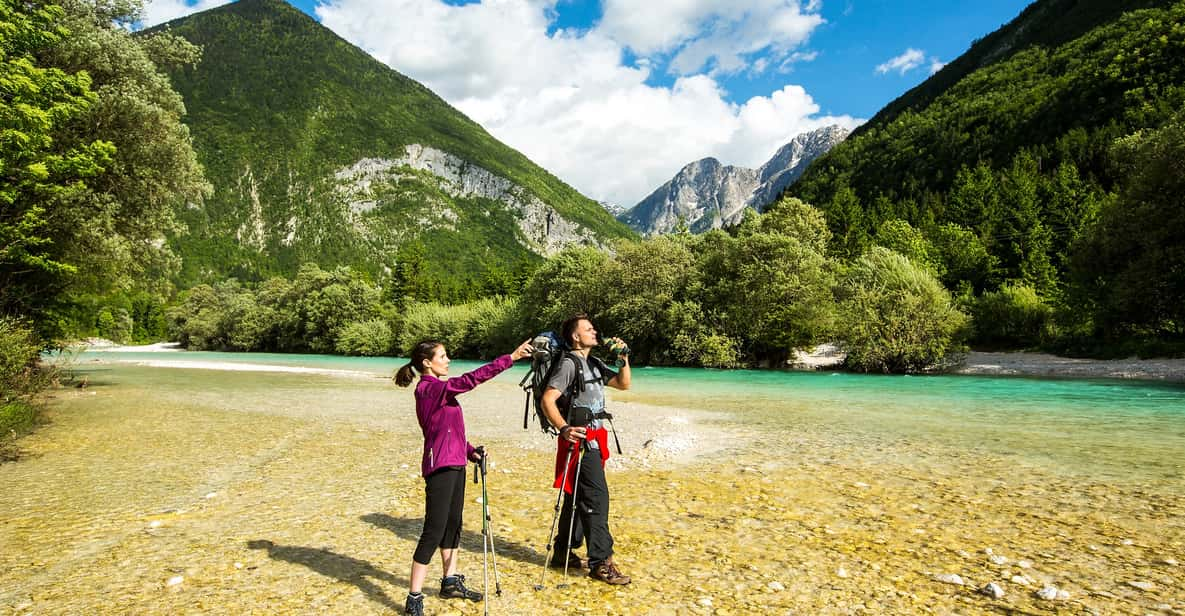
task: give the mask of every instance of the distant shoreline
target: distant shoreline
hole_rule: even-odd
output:
[[[1185,382],[1185,359],[1142,359],[1134,358],[1107,360],[1068,358],[1044,353],[1026,352],[969,352],[962,364],[952,370],[953,374],[974,375],[1022,376],[1061,378],[1107,378]],[[178,342],[165,342],[146,345],[120,345],[103,339],[90,339],[83,342],[87,351],[98,352],[185,352]],[[820,345],[811,353],[798,353],[796,360],[797,367],[804,369],[822,370],[838,368],[845,356],[833,345]],[[251,365],[226,362],[195,362],[187,362],[187,367],[205,367],[211,369],[238,370],[252,370]]]

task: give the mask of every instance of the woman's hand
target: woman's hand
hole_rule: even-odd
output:
[[[531,356],[533,352],[533,348],[529,339],[518,346],[511,354],[512,360],[516,361],[520,359],[526,358]]]

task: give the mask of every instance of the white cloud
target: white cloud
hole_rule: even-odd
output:
[[[932,57],[930,61],[930,65],[929,70],[930,74],[934,74],[943,68],[947,64],[941,61],[937,57]]]
[[[880,74],[884,74],[892,71],[896,71],[902,75],[920,66],[925,59],[925,53],[920,50],[912,48],[908,48],[905,52],[881,64],[876,67],[876,72]]]
[[[614,30],[600,27],[580,33],[561,31],[548,35],[548,6],[517,0],[492,0],[461,6],[447,6],[435,0],[335,0],[316,9],[324,24],[398,70],[426,84],[496,136],[592,198],[632,206],[690,161],[713,155],[728,164],[757,166],[798,133],[832,123],[853,127],[859,122],[851,117],[819,117],[819,108],[802,88],[790,85],[768,96],[755,97],[742,104],[730,103],[713,76],[702,74],[679,77],[670,88],[647,85],[652,62],[644,61],[631,68],[621,63],[626,44],[610,35]],[[653,15],[663,12],[680,35],[669,40],[638,29],[630,45],[661,47],[692,37],[699,14],[687,3],[636,3],[637,10]],[[720,1],[716,11],[732,4]]]
[[[548,32],[557,0],[490,0],[453,7],[438,0],[328,0],[314,11],[324,25],[387,64],[422,83],[502,140],[591,198],[631,206],[667,180],[686,163],[711,155],[728,164],[757,167],[798,133],[835,123],[854,128],[860,121],[848,116],[819,116],[819,107],[802,87],[792,85],[742,103],[731,103],[714,75],[725,70],[771,70],[786,71],[791,63],[813,60],[815,53],[795,50],[819,22],[817,0],[808,1],[806,10],[784,0],[677,0],[623,4],[620,0],[605,0],[606,18],[590,30]],[[681,70],[694,71],[711,62],[715,73],[684,74],[667,88],[648,84],[652,72],[679,58]],[[201,9],[178,0],[152,0],[147,11],[162,21]],[[627,48],[643,54],[631,67],[622,62]],[[206,9],[222,0],[200,0]]]
[[[756,53],[770,56],[763,64],[779,64],[794,49],[805,42],[816,28],[825,21],[818,13],[822,2],[811,0],[801,7],[793,0],[673,0],[665,2],[638,2],[634,0],[605,0],[603,17],[598,27],[604,34],[640,55],[670,54],[670,72],[680,75],[693,74],[708,66],[713,73],[734,73],[753,66]]]
[[[198,0],[194,2],[187,0],[149,0],[145,4],[140,23],[141,27],[150,27],[197,12],[202,11],[229,3],[232,0]]]

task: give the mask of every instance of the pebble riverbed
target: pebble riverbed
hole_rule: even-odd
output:
[[[463,397],[471,440],[489,447],[493,464],[487,481],[501,595],[489,597],[490,614],[1185,614],[1185,495],[1181,478],[1098,481],[921,440],[880,440],[791,426],[778,431],[736,424],[720,413],[628,403],[614,405],[626,453],[611,459],[608,470],[618,565],[635,581],[622,588],[541,567],[556,494],[550,489],[551,443],[534,428],[521,430],[522,395],[514,385],[494,381]],[[89,388],[57,391],[47,425],[20,442],[23,458],[0,467],[0,614],[376,614],[401,612],[424,503],[418,465],[421,440],[408,392],[375,378],[99,366],[88,375]],[[469,483],[460,567],[471,587],[483,588],[480,486]],[[436,599],[438,563],[434,558],[425,607],[429,614],[481,614],[483,605]]]

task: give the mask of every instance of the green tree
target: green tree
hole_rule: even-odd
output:
[[[112,162],[114,147],[105,139],[63,139],[61,135],[80,123],[98,102],[89,76],[80,70],[64,71],[39,56],[68,37],[69,33],[62,25],[64,12],[59,6],[0,0],[0,313],[30,315],[39,329],[50,325],[41,320],[79,270],[86,255],[75,248],[76,233],[64,219],[72,217],[71,210]]]
[[[945,274],[945,266],[936,249],[919,230],[912,227],[906,220],[893,219],[882,222],[873,239],[875,245],[887,248],[905,256],[915,263],[924,267],[939,278]]]
[[[1048,342],[1053,338],[1053,309],[1043,301],[1032,287],[1016,285],[1005,285],[999,290],[983,294],[975,303],[973,312],[974,320],[975,339],[978,343],[1015,348],[1032,348]]]
[[[831,232],[827,225],[827,220],[822,211],[797,198],[785,197],[768,207],[758,220],[758,226],[761,232],[776,234],[796,239],[805,247],[819,254],[825,254],[831,239]]]
[[[609,288],[615,283],[606,276],[610,263],[610,257],[603,251],[589,247],[569,247],[553,256],[536,270],[530,279],[521,297],[520,308],[523,312],[523,322],[529,325],[531,331],[558,328],[562,321],[576,313],[584,312],[596,318],[603,314],[611,305],[608,299]]]
[[[753,358],[768,359],[779,364],[793,349],[815,344],[830,331],[834,317],[834,304],[831,292],[835,277],[826,258],[795,238],[771,233],[755,233],[731,237],[722,233],[704,235],[698,263],[699,276],[693,296],[710,316],[712,324],[725,336],[744,341]]]
[[[200,56],[198,49],[181,38],[165,34],[133,36],[128,28],[139,18],[141,0],[60,0],[67,13],[63,22],[72,34],[42,53],[44,61],[69,72],[84,71],[92,78],[97,100],[79,121],[64,127],[55,137],[66,142],[87,142],[97,139],[109,140],[116,149],[106,172],[89,186],[90,190],[72,201],[59,218],[64,229],[74,230],[69,245],[80,257],[82,271],[75,285],[91,290],[125,289],[134,286],[161,293],[169,291],[168,279],[180,266],[165,237],[182,232],[174,212],[200,205],[210,190],[194,151],[187,126],[181,122],[186,108],[163,70],[196,65]]]
[[[1185,194],[1185,114],[1179,114],[1158,130],[1138,132],[1120,141],[1114,146],[1112,155],[1128,178],[1118,198],[1101,210],[1098,220],[1075,251],[1073,259],[1076,278],[1097,302],[1096,313],[1099,325],[1107,335],[1141,334],[1185,336],[1185,204],[1182,199]]]
[[[847,363],[853,369],[868,372],[918,372],[938,367],[949,354],[960,349],[958,341],[964,330],[968,318],[953,306],[949,292],[927,271],[903,256],[881,247],[875,247],[854,262],[843,279],[838,292],[840,318],[837,332],[848,354]]]
[[[954,223],[947,223],[934,228],[929,235],[934,251],[941,263],[942,281],[948,289],[960,290],[960,294],[981,293],[985,290],[998,284],[997,279],[998,259],[989,253],[984,243],[977,234],[970,229]]]
[[[606,335],[620,336],[628,340],[635,358],[647,362],[654,352],[669,346],[672,335],[671,326],[666,320],[670,304],[681,297],[694,267],[694,257],[685,237],[657,237],[637,242],[621,242],[616,247],[616,254],[605,270],[603,291],[607,304],[599,325]]]
[[[1051,293],[1056,288],[1057,276],[1050,258],[1053,243],[1051,231],[1043,220],[1039,195],[1040,178],[1037,160],[1027,150],[1023,150],[1014,158],[1011,166],[1003,175],[1000,182],[1001,204],[1007,213],[998,228],[999,253],[1008,277],[1034,288],[1041,294]]]

